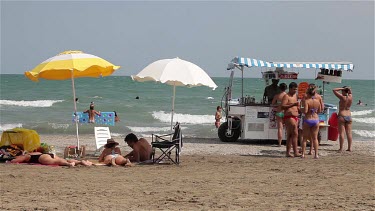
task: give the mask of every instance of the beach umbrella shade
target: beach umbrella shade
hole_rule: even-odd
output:
[[[103,77],[111,75],[114,71],[121,67],[120,66],[116,66],[105,60],[99,57],[89,54],[84,53],[81,51],[65,51],[57,55],[48,59],[41,63],[33,69],[24,73],[27,78],[33,81],[39,81],[39,79],[54,80],[72,80],[72,85],[74,108],[74,115],[77,111],[76,100],[74,82],[74,78],[91,77]],[[79,147],[79,137],[77,115],[76,117],[76,125],[77,147]]]
[[[188,61],[183,60],[178,58],[172,59],[164,59],[156,61],[150,64],[141,71],[135,76],[131,76],[133,80],[141,82],[148,81],[154,81],[164,83],[173,86],[172,108],[171,121],[171,128],[173,124],[174,107],[175,95],[175,90],[176,86],[185,86],[189,87],[202,86],[207,86],[213,89],[217,88],[217,86],[207,73],[202,69],[198,66]]]

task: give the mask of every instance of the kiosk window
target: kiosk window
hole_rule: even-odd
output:
[[[257,114],[257,118],[269,118],[269,112],[258,112]]]

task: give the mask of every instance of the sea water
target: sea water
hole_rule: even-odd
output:
[[[77,111],[84,111],[89,109],[90,102],[94,102],[96,111],[116,111],[121,121],[110,127],[111,134],[115,136],[127,134],[132,132],[139,136],[149,136],[153,134],[162,134],[170,132],[171,111],[173,90],[172,86],[154,82],[135,82],[128,76],[111,76],[102,78],[81,78],[75,79],[76,98],[78,98]],[[73,103],[72,84],[70,80],[55,81],[42,79],[38,82],[31,81],[22,75],[2,75],[0,77],[1,86],[0,97],[0,130],[5,130],[16,127],[21,127],[35,130],[41,134],[75,134],[75,125],[72,121],[72,115],[74,108]],[[176,87],[174,120],[181,123],[184,136],[190,137],[211,138],[217,138],[217,130],[214,125],[215,120],[214,116],[217,106],[222,104],[225,88],[229,83],[229,78],[213,78],[218,87],[215,91],[207,87]],[[332,88],[346,85],[352,87],[354,99],[352,107],[353,125],[353,137],[357,140],[375,140],[374,80],[344,80],[341,84],[333,83],[325,84],[324,102],[338,105],[338,99],[333,95]],[[254,96],[257,102],[261,101],[265,85],[263,79],[249,78],[244,78],[244,96]],[[233,97],[241,97],[241,78],[235,78],[233,84]],[[79,124],[79,134],[94,134],[93,124]],[[295,82],[313,82],[321,86],[321,81],[299,79]],[[355,105],[359,99],[368,106]],[[292,80],[282,80],[281,82],[289,84]]]

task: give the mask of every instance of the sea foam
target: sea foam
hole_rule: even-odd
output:
[[[133,132],[137,133],[152,132],[163,132],[170,131],[170,127],[138,127],[128,126],[129,129]]]
[[[353,116],[360,116],[370,114],[374,112],[375,110],[364,110],[360,111],[355,111],[350,114]]]
[[[374,138],[375,136],[375,131],[361,130],[352,130],[352,132],[362,137]]]
[[[31,101],[27,101],[21,100],[23,101],[5,100],[0,100],[0,105],[9,105],[14,106],[31,107],[51,107],[54,103],[63,102],[63,100],[41,100]]]
[[[215,115],[197,115],[185,114],[175,113],[173,117],[173,121],[176,122],[178,122],[184,124],[211,124],[215,121],[214,116]],[[162,111],[154,111],[152,114],[153,118],[158,120],[162,122],[170,122],[171,120],[171,113]]]
[[[4,131],[15,128],[20,127],[22,127],[22,124],[20,123],[15,123],[13,124],[0,124],[0,131]]]
[[[375,124],[375,117],[369,117],[367,118],[353,118],[353,121],[358,122],[371,124]]]

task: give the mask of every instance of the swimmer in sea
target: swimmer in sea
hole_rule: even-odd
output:
[[[89,123],[95,123],[95,115],[99,115],[99,116],[102,114],[94,109],[94,105],[93,102],[91,102],[89,110],[84,111],[83,113],[88,113],[89,117]]]

